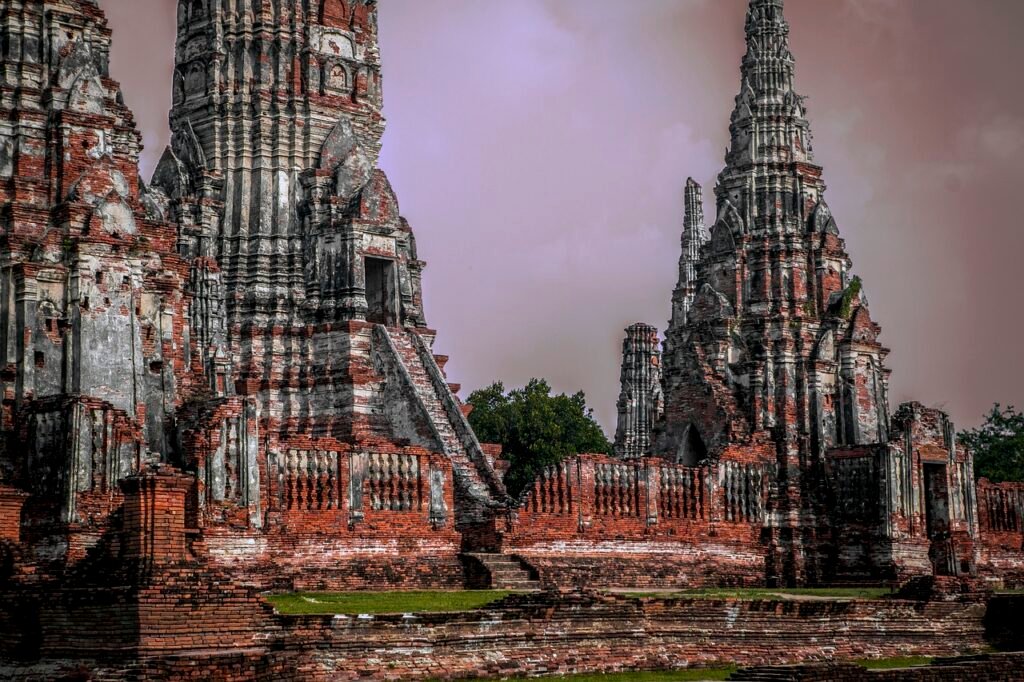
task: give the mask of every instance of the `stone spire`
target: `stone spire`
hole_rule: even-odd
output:
[[[799,513],[820,504],[816,484],[823,475],[819,465],[830,448],[884,443],[889,438],[886,351],[878,341],[879,329],[871,319],[835,221],[824,200],[825,184],[811,152],[811,133],[802,97],[794,89],[795,66],[781,0],[751,0],[745,25],[746,51],[741,63],[741,84],[730,123],[730,145],[715,190],[717,211],[708,242],[693,258],[691,242],[684,237],[679,286],[673,296],[673,319],[666,333],[664,364],[665,418],[656,426],[653,453],[675,461],[687,461],[691,442],[705,444],[710,460],[736,456],[759,443],[766,447],[765,465],[779,468],[784,492],[774,503],[781,517]],[[800,580],[806,557],[797,543],[787,546],[789,579]]]
[[[750,221],[771,212],[764,202],[771,203],[775,197],[768,196],[778,188],[763,183],[763,174],[747,172],[751,164],[794,163],[813,163],[812,137],[804,106],[804,99],[794,89],[795,61],[789,47],[789,26],[784,17],[782,0],[751,0],[746,22],[746,52],[741,63],[741,88],[736,100],[730,127],[730,147],[726,155],[727,166],[719,179],[721,185],[732,185],[730,193],[723,194],[724,187],[716,188],[719,212],[731,207],[739,211],[738,217]],[[742,185],[735,181],[735,176],[744,174]],[[798,215],[800,209],[790,202]]]
[[[193,449],[195,470],[205,471],[215,502],[243,490],[267,491],[259,476],[283,476],[288,467],[329,467],[323,460],[305,460],[312,446],[329,453],[357,443],[361,452],[408,443],[450,456],[459,486],[459,521],[480,517],[505,493],[432,352],[434,336],[423,315],[420,262],[412,229],[400,212],[396,194],[377,164],[384,127],[376,0],[179,0],[170,148],[163,155],[152,183],[179,229],[177,246],[188,267],[196,373],[207,382],[211,400],[184,419],[198,444],[232,432],[237,453]],[[256,522],[262,501],[248,504]]]
[[[673,294],[672,318],[669,326],[684,324],[696,293],[696,266],[700,256],[700,250],[709,239],[704,220],[702,187],[690,177],[686,184],[684,200],[685,207],[684,218],[684,227],[681,240],[682,245],[677,286]]]
[[[622,458],[637,458],[645,455],[650,445],[652,427],[661,415],[663,401],[661,386],[661,354],[658,348],[658,333],[655,327],[640,322],[625,329],[626,337],[623,343],[623,357],[620,380],[621,390],[618,402],[618,417],[615,441],[615,454]]]

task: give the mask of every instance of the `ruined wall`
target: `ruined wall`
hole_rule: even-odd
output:
[[[994,484],[983,478],[977,485],[979,520],[981,529],[979,569],[982,575],[1000,582],[1005,586],[1018,588],[1024,585],[1024,483],[1010,483]]]
[[[3,405],[0,421],[0,477],[32,493],[23,517],[32,551],[42,560],[74,559],[85,552],[119,502],[117,484],[122,477],[171,456],[174,446],[173,413],[194,388],[190,370],[189,299],[183,288],[188,266],[175,254],[177,229],[165,220],[137,176],[140,135],[108,70],[110,32],[96,4],[79,0],[11,1],[0,7],[0,44],[3,50],[0,74],[0,226],[4,234],[0,280],[0,347],[4,355],[0,377]]]
[[[542,472],[504,537],[504,551],[523,558],[538,572],[542,585],[586,587],[601,585],[687,587],[711,584],[757,585],[766,583],[766,547],[761,543],[771,466],[750,462],[726,461],[703,467],[672,466],[657,458],[625,462],[598,455],[583,455]]]
[[[229,526],[230,517],[218,519],[224,508],[211,499],[205,512],[200,556],[211,566],[229,572],[236,580],[266,588],[308,590],[440,588],[460,588],[465,583],[459,556],[461,536],[455,530],[456,503],[451,460],[417,447],[398,447],[378,443],[365,445],[366,450],[349,446],[337,451],[292,449],[276,460],[266,493],[268,501],[267,528],[247,530],[244,518]]]
[[[976,494],[973,478],[973,459],[956,441],[954,428],[945,413],[913,403],[901,406],[893,419],[893,442],[876,445],[835,448],[827,452],[832,487],[831,518],[834,535],[835,580],[903,580],[915,574],[966,575],[976,574],[978,557],[975,538],[985,531],[978,526]]]
[[[588,594],[568,596],[520,595],[488,608],[468,613],[351,617],[274,617],[256,607],[236,589],[212,601],[224,614],[216,637],[204,635],[213,624],[202,617],[201,605],[191,644],[171,623],[162,636],[151,630],[152,620],[188,582],[178,578],[162,590],[145,594],[150,606],[141,615],[145,637],[142,651],[133,663],[89,660],[96,655],[73,637],[63,644],[44,639],[43,662],[1,663],[0,671],[18,672],[22,679],[42,679],[85,662],[99,679],[135,679],[158,675],[166,679],[193,679],[204,675],[231,680],[325,680],[373,675],[409,679],[498,677],[512,675],[658,669],[729,664],[747,665],[914,655],[945,655],[977,651],[985,647],[984,604],[946,602],[929,604],[895,601],[849,602],[802,602],[629,598]],[[214,651],[225,646],[235,649],[231,655]],[[204,593],[190,592],[189,602]]]

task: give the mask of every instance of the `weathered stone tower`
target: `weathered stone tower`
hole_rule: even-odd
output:
[[[730,124],[731,143],[715,190],[717,214],[708,243],[694,247],[700,239],[689,238],[691,218],[684,233],[679,285],[673,297],[673,319],[666,334],[664,366],[665,417],[657,429],[654,453],[691,466],[705,450],[712,459],[743,459],[773,467],[776,473],[768,507],[769,575],[796,582],[820,579],[825,568],[830,523],[825,481],[832,469],[825,456],[835,448],[857,448],[890,442],[887,351],[878,341],[879,328],[871,319],[859,279],[852,276],[850,260],[824,196],[822,169],[815,164],[804,100],[794,89],[794,65],[782,0],[751,0],[745,25],[747,50],[742,62],[741,87]],[[957,460],[956,446],[949,443],[947,456]]]
[[[23,526],[33,555],[62,571],[115,532],[109,515],[122,507],[121,482],[151,465],[176,464],[192,478],[186,493],[189,533],[211,564],[236,568],[258,581],[315,579],[340,584],[385,572],[417,584],[453,585],[461,579],[460,549],[495,544],[495,523],[510,501],[443,370],[424,316],[416,241],[386,177],[376,167],[383,129],[375,2],[371,0],[180,0],[170,143],[148,188],[138,178],[139,135],[107,68],[111,32],[93,0],[13,0],[0,4],[0,278],[3,410],[0,416],[0,487],[25,504]],[[405,542],[401,556],[393,549],[398,535]]]
[[[641,323],[637,323],[627,328],[623,346],[623,356],[620,379],[621,389],[617,405],[618,416],[614,447],[615,455],[621,458],[631,459],[644,456],[650,445],[650,435],[654,424],[661,415],[662,407],[661,371],[661,355],[656,327]]]
[[[124,477],[164,458],[174,440],[173,414],[191,386],[186,348],[188,299],[182,288],[189,270],[175,252],[176,231],[152,207],[140,185],[137,168],[140,137],[108,69],[110,32],[95,3],[87,0],[35,1],[11,0],[0,5],[0,233],[0,293],[0,344],[5,355],[0,380],[3,397],[0,446],[0,478],[19,483],[32,494],[25,523],[36,546],[48,559],[60,560],[83,552],[74,529],[93,519],[102,519],[117,503],[117,482]]]
[[[298,471],[330,480],[338,476],[330,453],[365,442],[409,443],[446,454],[453,461],[460,502],[460,522],[482,521],[505,492],[463,415],[431,349],[434,333],[425,327],[416,241],[385,175],[376,166],[384,125],[374,0],[181,0],[171,116],[172,143],[159,165],[152,185],[166,195],[167,211],[182,226],[178,249],[190,265],[190,292],[196,300],[191,317],[211,398],[181,425],[188,458],[210,484],[210,503],[232,502],[248,508],[255,524],[261,510],[283,503],[280,489],[276,500],[260,501],[260,477],[282,481]]]

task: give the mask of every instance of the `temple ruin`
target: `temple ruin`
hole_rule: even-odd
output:
[[[509,497],[501,479],[500,447],[478,442],[426,321],[416,239],[378,162],[384,123],[376,0],[179,0],[169,144],[149,182],[139,176],[140,135],[108,68],[111,33],[96,0],[5,0],[0,6],[0,342],[0,579],[0,670],[35,680],[99,669],[106,679],[327,679],[366,672],[382,640],[392,645],[398,674],[545,672],[545,660],[583,669],[701,655],[671,632],[675,619],[701,619],[701,606],[675,604],[667,611],[589,592],[596,588],[867,584],[901,585],[924,577],[960,591],[1024,584],[1024,485],[974,482],[973,462],[946,415],[914,403],[890,409],[885,348],[828,206],[803,98],[797,94],[782,0],[751,0],[729,151],[715,190],[715,220],[706,228],[701,186],[686,181],[681,259],[662,350],[654,326],[634,324],[624,340],[615,456],[576,455],[543,472],[521,500]],[[409,620],[288,619],[271,611],[260,595],[266,591],[441,588],[469,586],[552,591],[510,598],[500,619],[419,622],[412,642]],[[911,617],[884,603],[858,606],[845,615],[870,634],[838,646],[846,653],[941,652],[941,647],[981,647],[984,614],[965,607]],[[754,632],[786,631],[800,656],[824,656],[818,633],[835,616],[827,609],[798,615],[775,608],[771,627],[750,609],[706,618],[725,655],[751,663],[789,661],[770,646],[752,654],[744,648]],[[658,632],[627,656],[609,652],[607,636],[578,622],[610,623],[613,608],[638,632]],[[517,629],[532,618],[565,619],[542,637]]]

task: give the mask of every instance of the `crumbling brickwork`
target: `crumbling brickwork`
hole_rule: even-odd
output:
[[[460,584],[460,534],[487,524],[509,503],[500,478],[475,436],[432,348],[435,333],[426,327],[415,239],[384,173],[376,168],[384,126],[375,1],[276,0],[235,8],[213,0],[179,1],[170,143],[148,187],[138,176],[139,134],[107,70],[110,34],[98,5],[90,0],[13,0],[0,8],[4,55],[0,106],[0,206],[3,215],[2,338],[7,360],[0,378],[4,393],[0,479],[29,494],[22,513],[3,522],[24,527],[32,556],[56,570],[84,558],[109,529],[109,515],[122,513],[120,482],[152,465],[173,464],[194,477],[186,496],[188,529],[203,559],[270,584],[363,584],[381,580],[438,585]]]
[[[523,501],[510,500],[501,481],[500,448],[478,443],[427,326],[415,237],[377,160],[384,126],[375,0],[179,1],[170,142],[149,186],[138,177],[139,135],[107,68],[111,33],[95,0],[8,0],[0,6],[0,385],[0,666],[42,680],[91,668],[102,678],[332,679],[375,672],[383,640],[397,676],[647,668],[724,660],[763,663],[810,657],[938,653],[981,643],[982,602],[782,603],[633,600],[596,594],[517,597],[489,614],[373,619],[283,618],[270,612],[259,590],[454,588],[469,584],[544,587],[749,585],[928,579],[929,592],[972,587],[974,578],[1019,585],[1024,579],[1020,486],[974,484],[973,462],[944,413],[911,402],[889,415],[884,347],[825,200],[821,169],[813,161],[804,101],[795,92],[782,0],[750,0],[746,53],[711,233],[705,230],[701,188],[688,181],[679,275],[661,357],[654,327],[631,326],[624,347],[617,457],[579,455],[543,472]],[[858,635],[823,641],[820,632],[840,621]],[[679,636],[682,621],[706,636]]]
[[[662,377],[663,414],[633,440],[652,443],[645,453],[685,466],[756,466],[771,473],[762,499],[767,582],[796,584],[859,580],[900,580],[916,574],[977,574],[979,531],[971,454],[956,443],[954,427],[943,413],[910,403],[889,416],[887,350],[879,342],[880,329],[871,319],[861,280],[854,276],[837,224],[826,202],[822,168],[815,164],[805,101],[795,90],[795,67],[782,0],[751,0],[746,22],[747,51],[741,66],[741,87],[730,122],[731,141],[715,188],[716,216],[709,233],[705,230],[701,188],[691,179],[687,181],[679,276],[672,298],[672,316],[665,334]],[[636,456],[620,447],[619,456]]]
[[[221,680],[474,679],[590,671],[659,670],[698,666],[757,665],[915,655],[922,656],[967,654],[986,648],[984,606],[969,602],[918,603],[894,600],[841,602],[630,597],[586,593],[516,595],[490,607],[470,613],[363,616],[278,616],[252,606],[242,590],[232,587],[219,594],[193,586],[179,576],[168,576],[168,587],[146,591],[145,597],[161,607],[153,611],[168,620],[146,617],[141,650],[127,662],[116,655],[109,636],[123,620],[92,621],[97,629],[64,630],[71,635],[58,641],[43,637],[43,661],[0,667],[26,680],[52,680],[56,671],[85,667],[99,679],[217,679]],[[168,612],[175,589],[189,588],[189,596],[177,598],[195,610],[197,621],[191,637]],[[94,595],[61,595],[62,602],[81,613],[99,606]],[[1020,658],[1002,669],[1020,673]],[[221,630],[209,630],[212,624],[220,611]],[[66,624],[43,623],[44,634],[52,627]],[[981,669],[992,669],[999,661],[991,660]],[[90,650],[89,643],[108,645]]]

